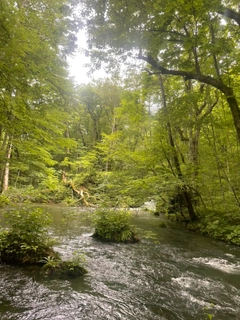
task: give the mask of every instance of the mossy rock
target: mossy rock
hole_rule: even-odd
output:
[[[92,236],[93,237],[98,239],[102,241],[110,242],[114,242],[131,243],[140,241],[140,238],[138,234],[131,230],[125,230],[121,232],[106,233],[100,232],[96,229]]]
[[[167,226],[167,224],[163,221],[161,221],[159,225],[160,228],[166,228]]]
[[[60,264],[60,268],[59,270],[61,274],[62,275],[70,277],[75,277],[73,278],[79,277],[87,273],[87,270],[82,266],[74,265],[70,262],[66,261],[62,261]]]
[[[56,277],[78,278],[78,277],[82,276],[87,273],[87,270],[82,266],[72,262],[72,261],[53,260],[49,263],[47,263],[41,267],[45,270],[46,274]]]

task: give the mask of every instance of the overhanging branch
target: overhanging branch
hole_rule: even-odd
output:
[[[159,73],[169,75],[179,76],[184,77],[185,80],[196,80],[203,83],[210,85],[218,89],[228,97],[233,96],[233,89],[227,86],[220,80],[214,78],[210,76],[207,76],[200,74],[193,73],[182,70],[178,70],[168,69],[162,66],[151,56],[150,55],[146,56],[139,54],[138,58],[148,63],[155,69],[159,71]]]
[[[139,54],[138,58],[150,64],[154,69],[159,71],[159,74],[164,74],[184,77],[185,80],[196,80],[202,83],[207,84],[221,91],[225,96],[231,111],[237,135],[238,140],[240,143],[240,110],[235,95],[234,97],[233,89],[224,84],[221,79],[216,79],[210,76],[206,76],[199,74],[189,72],[182,70],[176,70],[168,69],[159,64],[151,55],[145,56]]]
[[[240,13],[236,12],[233,10],[228,8],[224,8],[223,10],[217,12],[222,15],[223,15],[223,16],[231,19],[235,21],[240,27]]]

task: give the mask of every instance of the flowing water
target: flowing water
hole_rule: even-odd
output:
[[[197,235],[187,231],[184,228],[170,225],[166,228],[159,228],[159,219],[146,212],[139,212],[134,214],[134,223],[138,226],[157,233],[158,242],[144,240],[134,244],[113,244],[99,242],[91,237],[93,229],[83,218],[84,214],[80,209],[53,207],[49,207],[47,211],[53,214],[54,222],[52,232],[60,240],[56,248],[64,257],[69,258],[74,251],[79,250],[86,255],[88,274],[80,279],[52,279],[47,276],[37,272],[35,268],[21,268],[0,264],[0,320],[71,320],[81,319],[94,320],[123,320],[185,319],[210,319],[223,320],[240,319],[240,248]]]

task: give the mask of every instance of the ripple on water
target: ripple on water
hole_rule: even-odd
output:
[[[60,243],[56,248],[66,259],[71,257],[74,251],[81,251],[86,255],[89,274],[83,278],[68,280],[51,280],[28,270],[6,266],[0,266],[1,275],[0,280],[0,320],[107,320],[205,320],[205,312],[214,314],[214,319],[223,320],[240,319],[239,301],[240,289],[236,284],[240,269],[236,256],[232,255],[232,251],[210,241],[200,237],[194,242],[186,236],[186,231],[174,231],[169,228],[158,230],[161,235],[159,244],[145,240],[132,245],[101,243],[91,237],[92,232],[91,228],[82,228],[78,231],[77,226],[72,234],[70,229],[60,235]],[[148,218],[144,215],[143,224],[145,225]],[[139,213],[136,219],[142,219]],[[191,233],[191,239],[196,237]],[[236,249],[234,253],[239,254]]]
[[[192,307],[193,309],[197,306],[202,306],[203,310],[212,310],[212,312],[218,315],[217,319],[237,319],[234,314],[239,314],[240,311],[239,306],[239,302],[236,298],[236,294],[240,291],[231,286],[215,280],[211,279],[201,278],[197,278],[196,274],[190,273],[189,274],[180,276],[180,277],[172,279],[173,285],[180,288],[180,295],[185,301],[188,308]],[[223,318],[220,316],[224,314]]]
[[[214,268],[227,273],[231,273],[240,274],[240,263],[238,262],[229,262],[228,260],[220,258],[212,258],[208,257],[202,258],[204,257],[201,257],[197,258],[193,258],[192,261]]]

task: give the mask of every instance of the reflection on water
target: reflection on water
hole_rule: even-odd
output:
[[[4,265],[0,265],[0,320],[55,320],[62,319],[113,320],[122,319],[126,320],[183,319],[206,319],[206,313],[213,314],[216,320],[240,319],[240,248],[229,245],[202,237],[178,228],[170,227],[163,229],[158,227],[158,218],[146,212],[134,215],[135,224],[146,229],[156,232],[160,243],[144,240],[139,243],[131,244],[119,244],[101,243],[91,237],[93,231],[84,214],[80,209],[49,207],[48,211],[53,212],[53,226],[52,233],[61,240],[56,248],[65,257],[70,257],[72,253],[77,250],[84,252],[87,258],[87,267],[89,274],[83,278],[68,280],[59,280],[49,279],[46,275],[38,274],[34,268],[18,268]]]

